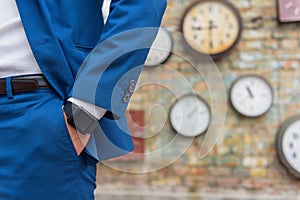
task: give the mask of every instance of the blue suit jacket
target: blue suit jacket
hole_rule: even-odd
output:
[[[159,27],[166,5],[166,0],[112,0],[108,20],[104,26],[101,9],[103,0],[16,0],[27,37],[34,55],[43,73],[60,97],[65,100],[71,96],[94,104],[107,110],[107,114],[99,121],[100,125],[93,134],[86,148],[86,152],[98,160],[102,160],[122,155],[133,149],[131,138],[129,134],[125,117],[125,111],[147,54],[156,33],[154,29],[145,29],[145,27]]]

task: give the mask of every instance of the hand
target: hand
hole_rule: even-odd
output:
[[[90,136],[90,134],[83,134],[79,132],[67,122],[67,117],[64,111],[63,112],[64,118],[66,126],[73,144],[77,154],[79,156],[84,149],[89,140]]]

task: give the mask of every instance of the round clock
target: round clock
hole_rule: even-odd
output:
[[[267,80],[260,76],[256,75],[247,75],[239,78],[233,83],[230,92],[230,101],[234,109],[242,115],[249,117],[257,117],[262,115],[266,113],[271,107],[273,103],[274,96],[272,87]]]
[[[166,29],[160,28],[150,50],[147,58],[145,64],[145,66],[156,66],[165,62],[169,57],[172,51],[173,46],[173,42],[172,38],[170,34]]]
[[[172,106],[170,110],[169,117],[170,123],[173,129],[178,133],[184,136],[189,137],[194,137],[199,135],[203,133],[208,129],[210,122],[211,118],[211,114],[210,109],[206,101],[197,95],[193,94],[188,94],[179,98]]]
[[[286,121],[280,128],[276,139],[276,146],[277,154],[279,158],[283,165],[287,168],[290,173],[299,178],[300,178],[300,116],[294,116]]]
[[[184,35],[185,40],[188,45],[193,49],[202,54],[209,55],[214,59],[217,59],[232,49],[237,43],[240,37],[242,29],[242,21],[239,12],[232,4],[225,0],[200,0],[190,6],[185,13],[181,23],[181,30]]]

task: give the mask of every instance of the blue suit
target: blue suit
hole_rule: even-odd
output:
[[[105,117],[100,120],[101,131],[99,128],[92,136],[97,137],[106,137],[111,143],[104,143],[94,144],[94,140],[90,142],[87,149],[88,153],[98,160],[102,160],[121,155],[132,150],[133,146],[126,126],[124,113],[128,103],[124,98],[124,94],[130,86],[130,81],[137,81],[148,50],[138,50],[126,52],[128,45],[136,44],[137,49],[140,45],[138,40],[144,41],[146,47],[150,45],[155,35],[155,31],[135,31],[143,34],[127,34],[125,38],[108,39],[113,36],[139,28],[150,27],[159,27],[166,4],[166,0],[111,0],[110,15],[105,26],[102,21],[101,8],[103,1],[99,0],[16,0],[27,37],[35,57],[43,73],[60,97],[65,100],[71,96],[94,104],[107,110],[107,115],[113,115],[119,119],[117,123]],[[126,54],[117,59],[113,49],[125,49]],[[99,51],[94,53],[82,64],[86,56],[99,44]],[[104,63],[110,58],[116,58],[109,66]],[[79,69],[83,69],[80,74]]]
[[[17,95],[11,100],[0,96],[0,105],[3,109],[0,118],[0,134],[4,135],[0,141],[0,187],[0,199],[92,199],[95,186],[95,165],[97,161],[116,157],[131,151],[133,147],[125,117],[125,111],[147,55],[150,46],[158,30],[145,27],[159,27],[166,5],[166,0],[112,0],[107,24],[103,25],[101,7],[104,0],[16,0],[25,31],[34,56],[44,75],[53,88],[51,89]],[[70,97],[74,97],[94,104],[107,110],[105,116],[99,120],[99,127],[94,131],[85,151],[77,158],[75,151],[64,126],[60,107]],[[54,121],[51,127],[45,120]],[[22,115],[26,115],[26,119],[19,121]],[[21,172],[19,166],[25,166],[25,170]],[[42,162],[48,163],[42,169]],[[61,169],[62,164],[65,168]]]

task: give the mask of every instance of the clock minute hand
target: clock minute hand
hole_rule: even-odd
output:
[[[209,30],[209,36],[210,38],[209,45],[212,50],[214,46],[213,43],[213,33],[212,32],[214,27],[213,22],[211,19],[209,22],[209,28],[208,26]]]
[[[194,114],[197,110],[197,108],[195,108],[187,115],[187,119],[188,117],[190,119]]]

